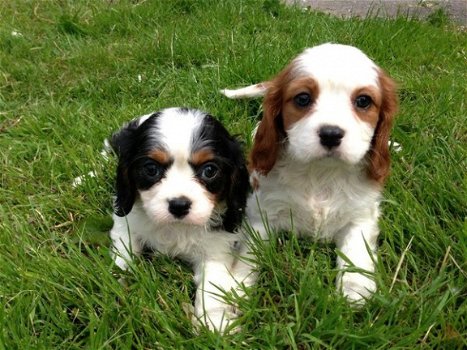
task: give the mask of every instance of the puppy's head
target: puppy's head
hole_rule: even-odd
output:
[[[323,159],[329,159],[350,164],[365,164],[369,178],[382,184],[389,171],[389,158],[388,139],[393,117],[397,109],[397,99],[394,82],[362,52],[354,47],[335,44],[324,44],[306,50],[295,59],[271,81],[266,83],[268,87],[263,105],[264,115],[256,133],[253,149],[250,156],[251,168],[264,175],[272,169],[281,151],[286,151],[288,156],[298,161],[307,162]]]
[[[192,225],[222,228],[232,232],[241,222],[249,188],[247,171],[241,146],[216,119],[200,111],[182,108],[171,108],[134,120],[112,136],[111,143],[119,158],[116,185],[117,194],[115,211],[117,215],[124,216],[130,213],[136,201],[140,201],[145,212],[152,221],[159,224],[182,223]]]

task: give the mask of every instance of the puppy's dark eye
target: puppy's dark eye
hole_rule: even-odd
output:
[[[357,96],[354,102],[356,107],[358,108],[365,109],[369,107],[373,102],[370,96],[366,95],[361,95]]]
[[[199,171],[200,176],[202,180],[206,181],[210,181],[217,177],[219,175],[220,171],[219,167],[216,164],[212,163],[208,163],[204,165],[203,165]]]
[[[309,106],[312,102],[312,98],[311,98],[310,94],[306,93],[300,93],[293,98],[294,102],[297,106],[302,108],[305,107]]]
[[[148,160],[143,164],[143,168],[145,175],[146,175],[153,178],[158,178],[162,175],[163,169],[161,165],[154,161],[150,160]]]

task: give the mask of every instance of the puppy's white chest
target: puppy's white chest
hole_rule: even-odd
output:
[[[172,256],[180,256],[186,259],[190,259],[193,255],[195,256],[201,254],[202,250],[202,243],[203,239],[206,234],[202,229],[185,227],[178,225],[169,225],[164,227],[156,227],[143,233],[142,238],[147,244],[160,253]]]
[[[297,205],[296,200],[290,196],[288,205],[293,216],[294,224],[300,235],[311,236],[321,239],[329,239],[341,228],[342,223],[346,221],[344,209],[347,205],[345,196],[338,196],[332,189],[326,188],[313,188],[308,191],[302,191],[301,196],[301,205]]]
[[[306,205],[304,208],[307,213],[304,214],[309,217],[312,222],[310,225],[314,227],[315,230],[319,230],[319,228],[323,226],[328,219],[331,214],[335,214],[333,209],[329,203],[332,194],[330,190],[325,189],[317,193],[311,193],[306,200]]]
[[[335,226],[340,220],[336,219],[340,216],[340,209],[334,205],[334,194],[331,190],[324,188],[317,190],[310,188],[291,185],[277,184],[272,185],[276,189],[281,188],[281,190],[270,191],[269,186],[265,184],[250,200],[247,210],[251,213],[257,205],[256,200],[257,199],[263,213],[271,226],[279,229],[296,231],[300,236],[313,236],[319,239],[329,239],[331,234],[336,230]],[[250,218],[255,215],[249,214]]]
[[[263,213],[267,216],[269,224],[277,229],[292,230],[302,236],[311,236],[317,239],[331,240],[345,227],[357,219],[363,217],[377,215],[373,212],[378,206],[379,191],[371,189],[366,182],[362,180],[358,173],[353,174],[348,172],[332,171],[321,173],[311,171],[305,172],[300,171],[293,173],[301,176],[290,176],[290,169],[281,167],[278,172],[272,172],[266,177],[260,179],[259,190],[256,194]],[[252,199],[248,205],[256,205],[256,199]],[[287,170],[285,177],[283,170]]]

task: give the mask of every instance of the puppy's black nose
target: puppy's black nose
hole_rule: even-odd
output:
[[[175,217],[180,219],[187,215],[191,207],[192,202],[186,197],[181,196],[183,197],[180,197],[169,200],[168,205],[169,203],[168,209],[171,214]]]
[[[320,128],[318,134],[320,138],[320,144],[329,149],[336,147],[340,145],[341,141],[345,134],[345,131],[340,128],[341,127],[329,125],[325,125]]]

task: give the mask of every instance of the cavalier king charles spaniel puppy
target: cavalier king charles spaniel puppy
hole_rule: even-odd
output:
[[[244,242],[241,234],[236,232],[243,220],[247,196],[250,190],[249,177],[241,145],[215,118],[201,111],[183,108],[171,108],[133,120],[112,136],[110,143],[118,158],[114,223],[110,233],[113,244],[112,250],[116,265],[124,270],[128,268],[132,254],[139,255],[145,246],[159,253],[181,258],[192,264],[197,288],[194,309],[194,317],[210,328],[223,332],[236,315],[233,307],[225,303],[220,295],[222,291],[229,291],[237,286],[244,265],[237,254]]]
[[[376,287],[372,274],[375,268],[378,227],[379,207],[383,185],[389,173],[390,159],[388,144],[390,129],[398,106],[395,85],[385,72],[361,51],[354,47],[328,43],[305,50],[272,80],[235,90],[222,90],[227,97],[234,98],[264,96],[263,117],[257,129],[250,157],[251,180],[254,191],[247,204],[247,215],[253,227],[265,238],[266,234],[263,218],[273,230],[289,230],[301,235],[334,242],[341,253],[337,258],[339,273],[336,285],[351,302],[361,303],[375,291]]]

